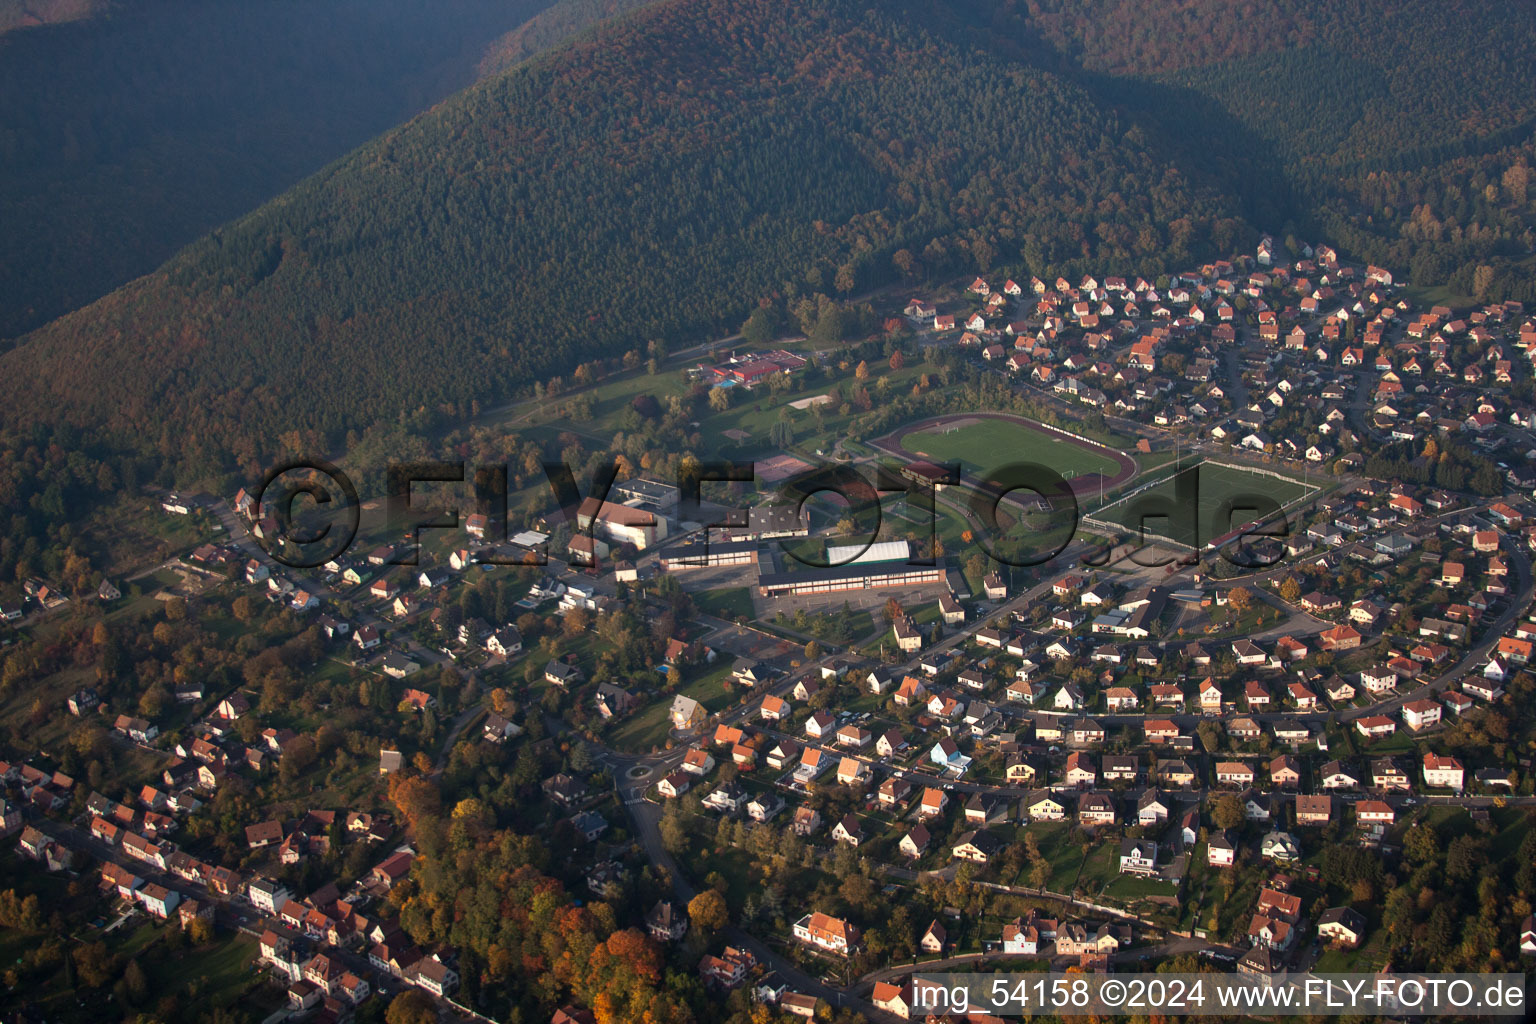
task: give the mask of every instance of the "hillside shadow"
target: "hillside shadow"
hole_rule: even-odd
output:
[[[1298,207],[1292,183],[1285,173],[1285,158],[1272,143],[1250,129],[1215,100],[1191,88],[1145,77],[1122,77],[1076,69],[1063,72],[1104,107],[1125,119],[1127,128],[1139,127],[1151,151],[1181,169],[1195,185],[1215,189],[1236,199],[1241,217],[1260,230],[1279,230],[1285,223],[1304,220],[1307,213]]]

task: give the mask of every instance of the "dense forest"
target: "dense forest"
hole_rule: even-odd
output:
[[[13,336],[86,303],[154,268],[207,230],[249,210],[370,138],[472,82],[487,46],[550,5],[550,0],[427,0],[208,2],[201,0],[124,0],[78,3],[0,5],[0,210],[0,336]],[[581,23],[569,17],[527,41],[528,48],[546,46]],[[5,31],[31,20],[72,22]]]
[[[201,470],[253,470],[277,450],[329,448],[351,429],[425,413],[455,417],[592,355],[619,353],[655,337],[684,340],[737,325],[766,292],[853,292],[890,279],[894,252],[912,247],[908,273],[949,273],[1022,261],[1039,268],[1107,263],[1150,270],[1239,242],[1234,209],[1156,154],[1137,128],[1096,110],[1090,95],[1059,77],[959,43],[900,14],[874,15],[846,2],[799,5],[682,0],[634,13],[616,35],[594,36],[472,88],[187,249],[159,272],[36,333],[3,359],[11,415],[103,426],[111,437]]]
[[[1536,299],[1536,189],[1530,188],[1536,108],[1528,71],[1536,62],[1536,7],[1487,2],[1425,4],[1394,0],[1352,0],[1319,6],[1294,0],[1193,0],[1157,7],[1120,0],[1084,9],[1066,0],[1025,0],[1023,18],[1069,62],[1112,80],[1106,91],[1152,120],[1191,129],[1187,113],[1202,108],[1231,123],[1207,135],[1225,152],[1232,131],[1248,136],[1246,174],[1283,175],[1289,219],[1359,259],[1393,267],[1419,286],[1448,284],[1453,293],[1478,299]],[[1281,231],[1280,219],[1262,226]]]
[[[558,0],[522,25],[492,42],[487,48],[479,66],[481,75],[490,75],[503,71],[564,41],[655,0]]]
[[[101,12],[107,5],[107,0],[0,0],[0,35],[39,26],[61,24],[91,17]]]
[[[1473,3],[1445,7],[1353,0],[1321,10],[1289,0],[1174,5],[949,2],[876,12],[848,0],[796,3],[665,0],[479,83],[187,248],[159,271],[26,337],[0,359],[6,426],[68,423],[103,454],[158,457],[188,480],[253,475],[275,454],[328,451],[371,429],[455,422],[593,358],[612,358],[661,338],[676,347],[734,329],[759,302],[827,302],[879,286],[978,271],[1154,273],[1251,244],[1259,229],[1332,240],[1351,254],[1481,298],[1526,297],[1533,214],[1527,180],[1536,97],[1522,83],[1536,46],[1536,13]],[[534,41],[630,6],[625,0],[564,0],[541,24],[502,40],[503,52],[520,57]]]

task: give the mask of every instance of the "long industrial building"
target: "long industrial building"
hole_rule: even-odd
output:
[[[697,543],[681,546],[663,554],[660,560],[661,570],[668,572],[699,568],[758,564],[760,544],[756,541],[712,541],[707,544]]]
[[[814,594],[854,590],[880,589],[945,583],[947,568],[944,558],[938,558],[932,566],[913,565],[903,561],[892,562],[858,563],[832,568],[805,568],[795,572],[763,573],[758,580],[758,593],[763,596]]]

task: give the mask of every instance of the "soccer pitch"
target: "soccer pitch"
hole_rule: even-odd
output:
[[[1205,462],[1191,468],[1199,470],[1197,475],[1186,469],[1185,492],[1180,495],[1173,474],[1152,486],[1093,513],[1092,519],[1134,532],[1140,531],[1144,515],[1146,530],[1188,546],[1204,545],[1256,518],[1256,513],[1268,510],[1270,501],[1283,506],[1317,493],[1321,488],[1296,479],[1273,477],[1264,473]],[[1192,506],[1196,515],[1178,514]]]
[[[1047,466],[1066,479],[1097,473],[1112,479],[1122,470],[1121,464],[1108,454],[1096,451],[1080,442],[1056,437],[1045,431],[1014,420],[991,418],[959,419],[907,435],[901,438],[901,445],[907,452],[934,462],[960,462],[966,474],[982,480],[990,479],[998,469],[1016,462],[1034,462]]]

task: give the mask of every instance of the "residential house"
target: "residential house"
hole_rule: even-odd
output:
[[[1453,757],[1438,755],[1432,752],[1427,752],[1423,755],[1422,768],[1423,781],[1426,787],[1434,789],[1448,788],[1459,792],[1463,790],[1464,770],[1459,760]]]
[[[796,940],[826,951],[845,956],[860,949],[860,931],[847,921],[816,911],[805,915],[793,924],[792,933]]]

